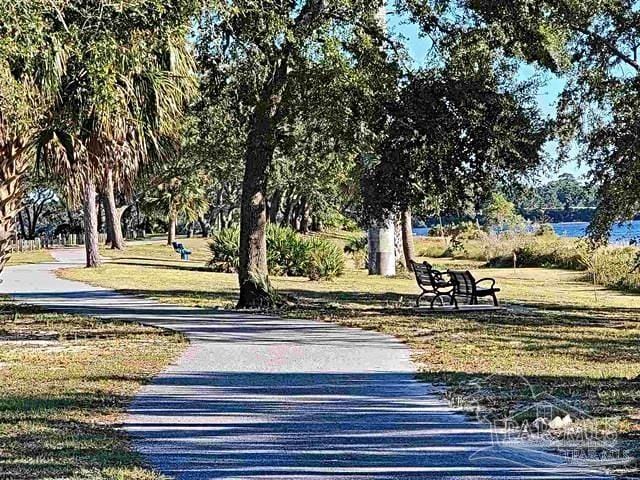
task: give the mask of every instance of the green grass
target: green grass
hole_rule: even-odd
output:
[[[182,351],[186,344],[181,336],[156,329],[123,322],[105,322],[83,317],[45,313],[4,303],[0,316],[0,479],[17,479],[157,480],[163,477],[146,468],[131,449],[126,437],[116,429],[127,405],[140,386],[168,365]]]
[[[596,287],[584,280],[585,273],[556,269],[479,269],[479,262],[433,258],[435,266],[476,269],[478,277],[494,276],[502,290],[500,297],[511,307],[503,311],[475,313],[434,313],[413,309],[413,302],[418,291],[412,276],[407,274],[391,278],[369,277],[364,270],[349,269],[344,276],[329,282],[313,282],[303,278],[272,278],[273,283],[290,304],[282,311],[283,315],[312,318],[389,333],[402,339],[412,347],[414,359],[424,379],[448,385],[451,398],[463,398],[472,393],[481,404],[492,412],[505,412],[530,400],[519,382],[520,375],[526,377],[534,389],[565,398],[601,421],[609,421],[638,451],[640,380],[640,296]],[[114,255],[114,262],[96,270],[77,269],[60,272],[63,277],[153,297],[161,301],[194,306],[233,307],[238,289],[236,275],[206,271],[204,264],[208,258],[205,241],[193,239],[186,244],[196,252],[193,263],[180,263],[170,248],[162,246],[139,246]],[[478,378],[491,378],[491,385],[478,396],[476,384]]]
[[[49,252],[48,250],[42,249],[38,250],[19,252],[13,252],[6,266],[11,266],[29,264],[45,263],[53,261],[53,258]]]

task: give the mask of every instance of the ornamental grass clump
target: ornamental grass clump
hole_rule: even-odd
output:
[[[345,256],[336,245],[328,240],[316,237],[307,238],[292,229],[269,224],[266,231],[268,271],[270,275],[301,277],[306,276],[313,280],[328,279],[334,278],[343,274],[345,266]],[[240,233],[238,228],[226,228],[214,235],[209,247],[212,254],[212,258],[208,265],[217,271],[230,273],[239,271],[239,249]]]
[[[305,276],[308,268],[309,246],[305,238],[292,229],[278,226],[273,224],[269,224],[266,231],[267,243],[267,258],[269,273],[273,275],[298,277]]]
[[[306,241],[309,247],[307,269],[306,275],[312,280],[329,279],[341,276],[344,273],[345,265],[344,255],[335,244],[325,239],[317,238],[312,238]]]
[[[239,228],[236,227],[232,228],[225,228],[214,234],[212,240],[208,245],[212,254],[212,258],[207,265],[220,272],[230,273],[237,272],[239,265],[239,254],[240,232]]]

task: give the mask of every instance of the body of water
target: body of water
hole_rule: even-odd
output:
[[[613,226],[611,234],[610,242],[617,244],[627,244],[632,240],[640,240],[640,221],[634,221],[615,225]],[[579,238],[585,236],[589,223],[585,222],[566,222],[562,223],[550,223],[557,235],[564,237]],[[423,228],[414,228],[414,234],[418,236],[426,236],[431,228],[425,227]]]

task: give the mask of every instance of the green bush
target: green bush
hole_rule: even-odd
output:
[[[535,233],[536,236],[556,236],[555,230],[553,228],[550,224],[541,224],[538,228]]]
[[[430,229],[428,235],[430,237],[443,237],[441,236],[463,239],[475,239],[479,238],[480,233],[482,230],[478,228],[477,223],[466,221],[461,223],[440,227],[441,226],[436,226]]]
[[[208,265],[218,271],[229,273],[237,272],[239,265],[239,255],[240,233],[239,228],[227,228],[215,233],[209,245],[210,250],[212,254],[212,258]]]
[[[557,237],[556,235],[522,235],[515,239],[510,248],[507,244],[503,251],[489,259],[489,265],[495,267],[513,267],[513,253],[515,252],[518,267],[530,267],[563,268],[573,270],[585,270],[577,240]]]
[[[304,237],[303,237],[292,229],[278,226],[273,224],[269,224],[266,231],[267,237],[267,261],[270,274],[284,276],[305,276],[307,269],[307,265],[309,253],[309,247]]]
[[[269,273],[273,275],[300,276],[307,276],[314,280],[325,278],[333,278],[340,275],[344,272],[344,255],[337,246],[330,241],[318,238],[306,238],[289,228],[285,228],[274,225],[269,225],[266,230],[267,242],[267,260]],[[210,246],[212,258],[208,265],[217,271],[228,272],[237,272],[239,265],[239,250],[240,236],[238,228],[228,228],[216,233],[213,237]]]
[[[603,248],[597,250],[592,254],[594,258],[592,264],[596,282],[601,285],[610,288],[636,292],[640,291],[640,272],[638,268],[639,249],[635,247],[626,247],[624,248]]]
[[[308,255],[307,274],[311,280],[330,279],[340,276],[344,273],[345,265],[344,255],[335,244],[327,240],[319,238],[312,238],[306,241],[309,248]]]
[[[366,268],[368,261],[368,239],[365,235],[360,237],[353,237],[349,238],[344,247],[344,253],[350,255],[353,259],[356,268]]]

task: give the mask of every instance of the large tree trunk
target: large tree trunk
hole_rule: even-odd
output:
[[[107,221],[108,229],[110,229],[111,242],[111,248],[114,249],[120,250],[124,249],[125,245],[122,229],[121,213],[116,204],[115,197],[113,173],[111,169],[108,169],[105,179],[104,189],[103,193],[104,199],[105,214]]]
[[[12,248],[12,243],[15,236],[15,220],[20,208],[20,197],[21,177],[24,172],[24,167],[22,155],[23,149],[23,145],[19,142],[15,142],[9,141],[3,144],[0,140],[0,272],[2,271],[11,254]]]
[[[94,268],[100,266],[99,243],[96,196],[96,189],[93,180],[87,180],[84,187],[83,196],[84,230],[86,257],[86,268]]]
[[[411,209],[408,208],[402,212],[401,217],[402,241],[403,250],[406,267],[409,271],[413,270],[411,262],[414,260],[414,243],[412,225],[412,218]]]
[[[272,161],[276,146],[275,132],[281,118],[280,103],[287,84],[288,74],[289,53],[284,53],[275,69],[269,82],[261,93],[261,99],[254,111],[245,151],[245,169],[242,186],[240,225],[240,261],[239,276],[240,294],[238,304],[238,308],[257,308],[273,306],[273,299],[269,291],[269,285],[267,261],[266,234],[267,213],[266,209],[267,171]]]
[[[169,217],[169,225],[167,241],[167,245],[168,245],[172,246],[176,239],[177,216],[175,214],[171,214]]]
[[[245,169],[241,202],[240,243],[240,263],[239,274],[240,294],[238,308],[256,308],[272,306],[272,301],[267,289],[268,281],[268,274],[266,240],[266,225],[267,221],[266,202],[267,168],[271,160],[274,148],[269,133],[268,118],[263,118],[256,121],[251,141],[254,145],[248,148],[245,158]]]

